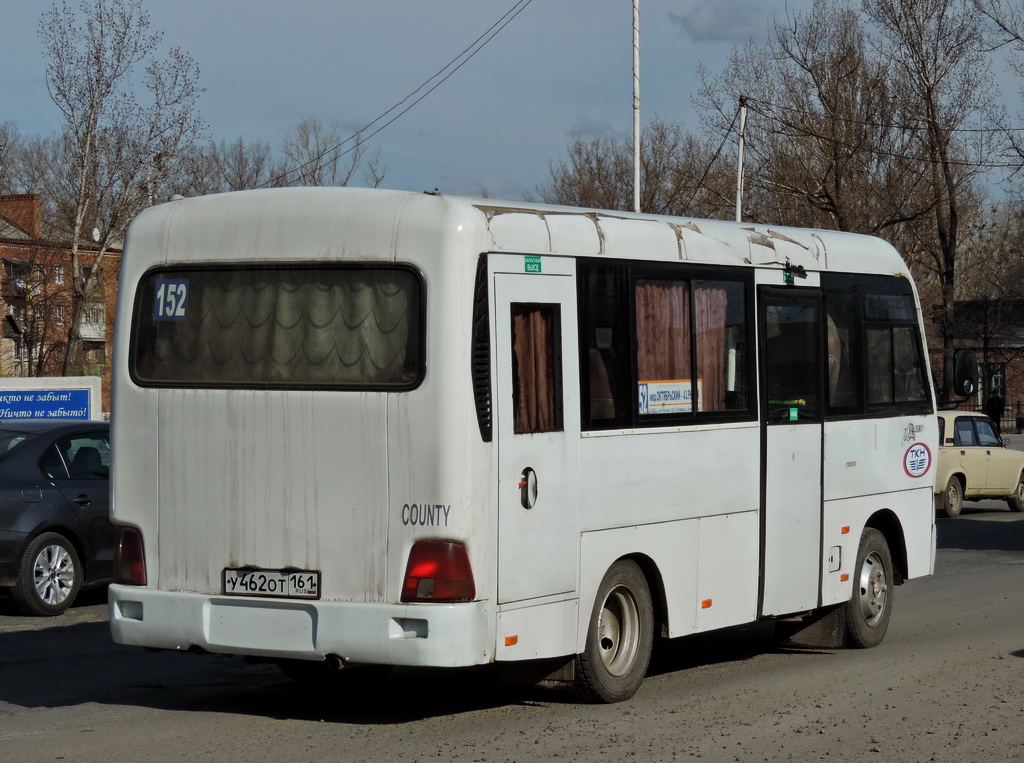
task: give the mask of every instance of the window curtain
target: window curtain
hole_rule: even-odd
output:
[[[690,351],[690,327],[687,283],[682,281],[639,280],[635,290],[636,314],[638,382],[685,380],[691,378]]]
[[[560,398],[561,382],[559,364],[560,351],[556,332],[559,322],[556,305],[512,304],[512,322],[514,430],[516,434],[539,432],[558,431],[562,428]]]
[[[189,302],[186,320],[157,322],[151,369],[144,377],[156,381],[188,381],[212,383],[322,384],[361,385],[405,383],[414,379],[418,338],[418,287],[412,274],[401,270],[310,269],[197,271],[189,274]]]
[[[697,350],[698,376],[700,383],[701,397],[698,402],[698,410],[709,411],[724,410],[727,375],[728,351],[726,319],[728,296],[726,289],[697,286],[694,296]]]

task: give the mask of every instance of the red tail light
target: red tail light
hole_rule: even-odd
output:
[[[410,552],[401,598],[403,602],[467,602],[475,599],[475,585],[467,552],[464,544],[448,541],[420,541],[415,543]]]
[[[129,527],[119,527],[117,531],[114,565],[114,582],[120,584],[146,586],[147,580],[143,542],[141,533],[137,528]]]

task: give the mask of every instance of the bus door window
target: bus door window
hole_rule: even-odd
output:
[[[514,416],[514,432],[518,434],[559,431],[563,429],[561,353],[561,318],[559,304],[541,304],[513,303],[511,307],[512,327],[512,372]]]
[[[812,297],[771,297],[766,300],[766,333],[765,366],[769,421],[775,423],[794,423],[807,420],[820,422],[820,377],[821,371],[817,298]]]

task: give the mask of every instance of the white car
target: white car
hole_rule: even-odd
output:
[[[1024,512],[1024,452],[1007,448],[990,419],[982,414],[956,410],[938,411],[939,448],[935,489],[937,510],[946,517],[955,518],[961,513],[963,502],[987,499],[1004,499],[1013,511]]]

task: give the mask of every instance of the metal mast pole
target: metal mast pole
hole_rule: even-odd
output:
[[[634,182],[633,195],[635,212],[640,212],[640,90],[639,67],[640,60],[639,51],[639,0],[633,0],[633,121],[634,143]]]
[[[746,95],[739,95],[739,122],[738,145],[737,175],[736,192],[736,222],[742,222],[742,201],[744,181],[744,161],[746,106],[748,98]]]

